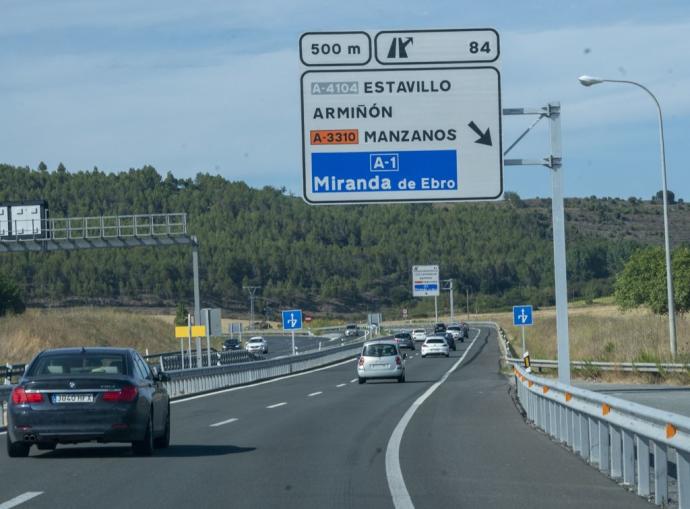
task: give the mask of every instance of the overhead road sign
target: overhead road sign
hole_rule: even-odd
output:
[[[371,37],[364,31],[352,31],[350,32],[320,32],[304,33],[300,38],[300,59],[302,64],[306,66],[340,66],[365,65],[371,60],[372,50]]]
[[[206,336],[206,327],[203,325],[196,326],[175,326],[175,338],[200,337]]]
[[[302,310],[287,310],[282,312],[282,318],[283,330],[298,330],[302,328]]]
[[[378,63],[383,65],[418,64],[460,64],[497,61],[500,53],[498,33],[493,28],[481,29],[414,30],[394,31],[380,31],[375,37],[375,57]]]
[[[532,313],[533,309],[531,305],[523,305],[519,306],[513,306],[513,325],[518,326],[529,326],[533,325],[533,320]]]
[[[503,191],[501,129],[500,73],[494,65],[458,65],[438,67],[423,64],[435,62],[475,62],[464,58],[454,41],[459,37],[466,37],[464,31],[410,31],[411,43],[399,36],[404,32],[372,32],[371,37],[376,40],[377,58],[356,67],[340,68],[343,58],[302,59],[301,96],[302,102],[303,196],[308,203],[317,204],[491,200],[500,198]],[[488,29],[477,32],[486,33],[487,55],[475,58],[494,62],[498,57],[498,34]],[[329,39],[330,35],[309,33],[303,36],[300,43],[302,54],[308,44],[332,46],[340,39]],[[378,59],[384,41],[391,41],[389,50],[395,49],[396,68]],[[418,40],[422,53],[412,53],[410,46]],[[418,55],[414,65],[410,66],[409,55]]]
[[[412,274],[413,286],[413,297],[440,296],[439,271],[439,265],[419,265],[417,266],[413,266]]]

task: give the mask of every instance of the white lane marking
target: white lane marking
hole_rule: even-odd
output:
[[[239,420],[236,418],[231,418],[224,421],[218,422],[210,425],[210,427],[217,427],[234,422]]]
[[[464,353],[443,376],[440,380],[435,383],[425,392],[410,406],[396,426],[390,438],[387,446],[385,459],[386,473],[389,489],[395,509],[415,509],[405,484],[401,469],[399,457],[399,450],[403,435],[406,428],[416,411],[424,402],[456,369],[464,360],[466,356],[480,335],[481,331],[477,329],[477,334]]]
[[[313,397],[319,395],[323,393],[322,391],[319,391],[315,392],[308,394],[308,397]]]
[[[336,387],[338,388],[346,386],[348,384],[343,383],[342,384],[338,384]]]
[[[358,380],[356,377],[354,380],[353,378],[350,382],[350,383],[354,383],[358,381]]]
[[[2,431],[4,432],[0,432],[0,436],[3,435],[7,433],[7,431]]]
[[[279,407],[286,405],[287,405],[287,402],[282,402],[276,404],[270,405],[265,408],[270,409],[271,409]]]
[[[12,499],[0,504],[0,509],[9,509],[17,506],[21,504],[38,496],[43,494],[43,492],[26,492]]]
[[[294,374],[270,380],[263,381],[252,384],[239,387],[233,387],[215,392],[193,396],[187,398],[176,400],[170,402],[172,405],[186,402],[198,399],[210,397],[226,393],[250,388],[262,385],[276,382],[325,370],[355,361],[358,359],[354,359],[349,359],[342,362],[321,368]]]

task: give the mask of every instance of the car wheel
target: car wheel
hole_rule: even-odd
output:
[[[403,383],[405,382],[405,378],[404,374],[397,378],[398,383]]]
[[[55,450],[57,445],[56,443],[46,442],[39,442],[36,447],[40,450]]]
[[[422,354],[421,357],[424,358],[427,356]]]
[[[144,436],[142,440],[132,442],[132,447],[135,454],[141,456],[148,456],[152,455],[154,449],[153,430],[153,425],[152,412],[151,412]]]
[[[448,352],[445,356],[448,358],[450,354]]]
[[[160,449],[164,448],[168,448],[170,444],[170,406],[168,405],[167,415],[165,425],[164,433],[159,437],[154,440],[154,447]]]
[[[27,457],[29,454],[31,445],[23,442],[12,442],[8,431],[7,436],[7,448],[8,456],[13,458],[22,457]]]
[[[358,377],[358,383],[360,384],[364,384],[366,382],[366,378],[360,377]]]

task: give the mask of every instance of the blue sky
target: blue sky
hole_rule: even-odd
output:
[[[635,87],[607,84],[585,89],[576,80],[582,74],[640,81],[654,91],[664,109],[669,186],[680,197],[690,200],[690,179],[684,151],[690,142],[690,7],[688,1],[500,1],[496,2],[372,0],[339,2],[234,0],[230,1],[48,0],[0,0],[0,162],[35,167],[42,159],[53,170],[61,160],[71,171],[99,168],[110,172],[150,164],[184,178],[205,171],[256,186],[270,185],[301,193],[298,37],[304,31],[352,29],[451,28],[495,27],[500,35],[503,106],[540,106],[554,99],[562,103],[565,185],[566,196],[639,196],[647,199],[661,187],[657,120],[653,102]],[[506,167],[504,187],[526,197],[551,195],[548,170],[537,167]],[[548,136],[544,122],[509,156],[533,158],[548,155]],[[504,123],[504,145],[510,144],[531,119],[511,116]]]

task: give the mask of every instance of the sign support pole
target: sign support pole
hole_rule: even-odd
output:
[[[437,296],[434,296],[435,314],[435,323],[438,323],[438,300]]]
[[[292,347],[292,353],[293,357],[296,353],[295,342],[295,333],[293,329],[291,333]]]
[[[563,187],[560,102],[551,102],[546,107],[536,108],[511,108],[503,109],[503,115],[539,115],[540,119],[545,117],[549,119],[551,154],[547,157],[540,160],[526,159],[504,159],[504,165],[543,165],[551,169],[552,183],[552,217],[555,281],[556,319],[557,325],[557,349],[559,382],[569,385],[571,380],[570,371],[567,286],[565,237],[565,221]],[[504,156],[517,144],[515,143],[505,151]]]
[[[207,348],[207,366],[209,367],[211,366],[210,337],[210,309],[206,309],[206,326]]]
[[[525,337],[525,325],[521,326],[522,340],[522,353],[524,354],[526,350]]]

